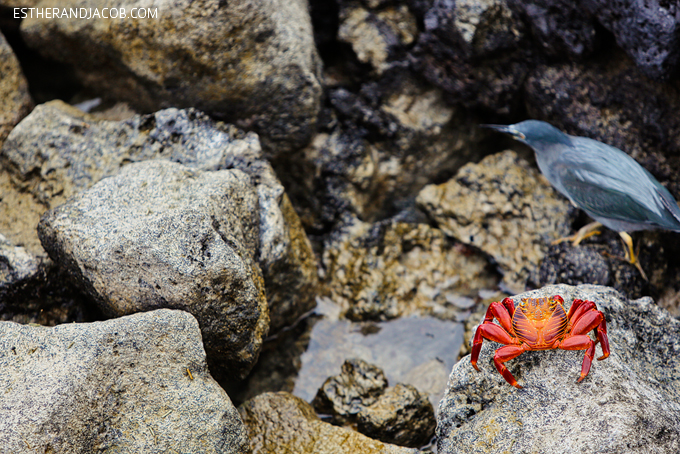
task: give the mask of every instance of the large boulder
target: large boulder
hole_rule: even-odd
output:
[[[271,314],[272,327],[274,331],[291,323],[314,306],[317,281],[316,261],[302,226],[270,164],[264,159],[258,136],[253,133],[245,133],[232,125],[215,122],[195,109],[167,109],[148,115],[138,115],[123,121],[99,120],[59,101],[54,101],[39,106],[12,131],[0,153],[0,163],[11,172],[13,185],[49,207],[56,207],[78,192],[90,188],[101,179],[115,174],[128,163],[154,159],[168,159],[195,169],[210,171],[225,169],[238,169],[245,173],[258,198],[258,250],[252,252],[262,270]],[[22,198],[14,205],[14,218],[25,219],[28,205]],[[25,230],[34,231],[34,225],[29,225]]]
[[[59,14],[28,15],[21,23],[21,33],[27,44],[48,58],[71,64],[83,84],[103,96],[127,102],[141,111],[148,112],[171,106],[194,107],[231,122],[240,121],[242,126],[259,131],[270,149],[293,149],[307,143],[313,131],[321,100],[320,63],[314,43],[311,23],[306,0],[253,0],[233,2],[184,1],[167,4],[144,1],[133,4],[119,0],[99,1],[95,9],[89,0],[72,0],[59,3]],[[87,19],[70,17],[72,10],[88,12]],[[42,8],[56,6],[49,0],[44,0],[35,7]]]
[[[0,322],[0,385],[3,395],[0,404],[0,443],[3,452],[21,453],[48,452],[70,453],[89,452],[143,452],[148,453],[187,452],[244,454],[248,452],[248,441],[242,421],[227,395],[210,376],[197,322],[189,313],[179,311],[160,310],[107,321],[84,324],[66,324],[51,328],[22,325],[10,322]]]
[[[0,33],[0,73],[2,76],[0,79],[0,105],[2,108],[0,111],[0,147],[7,136],[14,126],[24,117],[29,113],[32,107],[32,100],[28,91],[28,84],[24,76],[18,61],[14,53],[1,32]]]
[[[76,194],[67,203],[47,212],[39,223],[39,233],[43,245],[54,261],[111,317],[160,308],[183,309],[195,315],[201,327],[210,365],[217,378],[243,379],[257,359],[263,338],[268,333],[269,319],[262,274],[255,259],[259,246],[260,211],[257,191],[246,174],[236,169],[208,172],[193,170],[180,164],[158,159],[125,166],[117,176],[104,179],[90,189]]]
[[[264,393],[246,402],[238,408],[247,430],[253,454],[276,454],[284,452],[328,454],[417,454],[417,450],[388,444],[372,439],[351,430],[335,426],[321,421],[309,404],[301,399],[286,392]]]
[[[492,359],[498,344],[486,340],[483,344],[478,364],[481,371],[474,370],[467,355],[453,367],[444,399],[440,402],[438,416],[438,453],[500,453],[504,452],[579,453],[602,453],[615,452],[638,453],[672,453],[680,449],[680,330],[680,322],[647,297],[628,301],[612,288],[589,285],[577,286],[556,285],[517,295],[513,299],[561,294],[568,309],[575,298],[594,301],[605,316],[612,355],[602,361],[594,361],[589,374],[582,382],[577,384],[584,352],[557,350],[527,352],[506,364],[523,389],[517,389],[508,384],[494,367]],[[595,357],[601,354],[598,346]]]

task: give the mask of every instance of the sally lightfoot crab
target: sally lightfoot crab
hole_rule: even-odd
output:
[[[601,343],[602,355],[598,360],[608,358],[610,351],[604,314],[598,310],[594,302],[575,298],[567,314],[562,297],[556,295],[551,297],[539,298],[523,298],[517,311],[511,298],[506,298],[501,302],[493,302],[488,309],[483,323],[477,328],[473,341],[471,356],[471,365],[479,371],[477,362],[484,338],[507,345],[495,350],[494,363],[499,372],[510,385],[521,388],[504,363],[520,355],[526,351],[555,349],[572,350],[585,350],[579,382],[588,375],[594,355],[597,343]],[[588,333],[595,330],[597,340],[592,340]],[[501,326],[492,322],[495,317]]]

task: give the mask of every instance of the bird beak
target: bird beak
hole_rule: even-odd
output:
[[[499,132],[505,133],[511,135],[515,139],[520,140],[524,140],[526,139],[525,135],[516,129],[511,125],[500,125],[482,124],[481,127],[495,130]]]

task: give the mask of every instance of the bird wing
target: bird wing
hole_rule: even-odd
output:
[[[579,145],[568,161],[561,159],[555,162],[554,170],[559,176],[559,180],[562,186],[561,191],[576,205],[584,210],[593,218],[600,221],[608,219],[647,225],[651,228],[659,227],[670,230],[680,231],[680,209],[671,194],[655,180],[653,176],[629,156],[617,149],[588,139],[587,149]],[[611,149],[616,150],[617,154],[611,153]],[[575,167],[574,162],[579,162]]]
[[[577,206],[585,211],[592,217],[596,219],[601,218],[640,223],[653,225],[655,220],[650,218],[650,210],[628,191],[616,189],[620,182],[616,180],[614,185],[607,185],[608,176],[601,173],[580,169],[576,170],[561,166],[558,171],[565,194]],[[651,216],[653,219],[659,216]]]

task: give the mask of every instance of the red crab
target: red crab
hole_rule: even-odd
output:
[[[477,328],[473,341],[471,356],[471,365],[479,371],[477,362],[484,338],[507,345],[495,350],[494,363],[499,372],[510,385],[521,388],[504,363],[520,355],[525,351],[554,349],[575,350],[586,350],[578,383],[588,375],[595,352],[595,346],[600,342],[603,354],[598,360],[602,360],[608,357],[610,352],[605,319],[603,313],[598,310],[594,302],[575,298],[568,313],[564,309],[562,297],[556,295],[551,297],[541,298],[523,298],[519,306],[519,310],[515,310],[514,301],[510,298],[506,298],[501,302],[493,302],[488,309],[483,323]],[[593,341],[587,333],[595,329],[597,340]],[[501,325],[493,323],[495,317]]]

